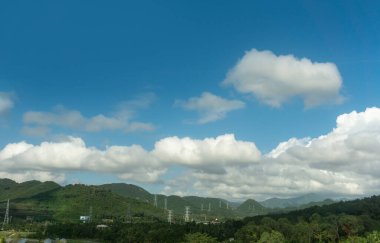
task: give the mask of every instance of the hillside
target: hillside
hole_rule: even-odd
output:
[[[11,210],[13,217],[21,219],[30,216],[37,220],[77,221],[81,215],[88,215],[92,213],[93,219],[114,218],[118,218],[122,220],[129,220],[134,217],[143,218],[159,218],[163,220],[167,220],[167,210],[172,210],[174,219],[182,221],[185,211],[185,207],[190,207],[190,214],[191,218],[197,221],[220,219],[239,219],[249,216],[263,215],[269,213],[282,213],[318,205],[332,204],[331,200],[301,204],[313,198],[312,196],[301,197],[292,199],[277,199],[281,202],[290,202],[295,203],[300,206],[295,207],[279,208],[274,209],[263,206],[258,202],[252,199],[247,200],[240,204],[230,202],[220,198],[216,198],[192,196],[186,196],[182,197],[174,195],[168,196],[159,194],[155,195],[136,185],[120,183],[108,184],[98,186],[74,185],[70,185],[63,187],[53,182],[26,181],[20,184],[8,179],[0,179],[0,214],[5,208],[6,200],[11,199]],[[157,205],[154,204],[155,196]]]
[[[260,215],[268,213],[269,209],[263,206],[258,202],[252,199],[248,199],[240,205],[238,207],[236,210],[237,211],[239,215],[246,216],[251,216]]]
[[[59,221],[78,221],[80,215],[90,215],[92,210],[92,215],[94,219],[112,218],[118,218],[123,220],[129,217],[144,217],[146,216],[163,219],[165,215],[164,211],[156,208],[150,204],[139,200],[123,197],[97,186],[74,185],[70,185],[63,187],[60,186],[52,188],[50,183],[41,183],[33,181],[32,182],[22,183],[22,187],[8,181],[6,182],[14,186],[7,189],[8,195],[12,195],[11,199],[10,210],[11,215],[17,220],[30,216],[37,220],[53,219]],[[40,190],[38,194],[36,188],[43,188],[47,190]],[[5,209],[5,200],[0,207]],[[32,195],[27,198],[26,195]],[[30,185],[30,190],[27,186]]]
[[[226,200],[218,198],[209,198],[193,196],[188,196],[182,197],[174,195],[169,196],[157,194],[157,207],[160,209],[165,209],[165,199],[166,201],[166,208],[169,210],[173,210],[173,213],[179,215],[183,215],[185,211],[185,207],[189,206],[192,214],[196,216],[202,216],[206,215],[214,217],[232,217],[236,216],[233,212],[231,207],[227,208],[227,204],[232,205],[233,204]],[[145,202],[154,205],[154,201],[155,195],[150,193],[144,189],[140,187],[131,184],[117,183],[114,183],[98,186],[126,198],[131,198]],[[201,209],[203,204],[203,210]]]
[[[138,186],[132,184],[120,183],[110,183],[112,184],[108,184],[100,185],[99,187],[110,191],[124,197],[131,198],[144,201],[153,203],[153,195],[144,189]]]
[[[18,183],[9,179],[0,179],[0,202],[8,199],[27,198],[31,197],[38,194],[51,191],[62,187],[56,183],[51,181],[43,182],[32,180],[34,181],[29,181],[21,183]]]
[[[285,208],[292,207],[290,208],[301,207],[299,206],[310,204],[308,203],[318,202],[322,201],[326,199],[326,197],[318,194],[312,193],[301,196],[292,198],[282,199],[284,198],[271,198],[264,201],[260,202],[261,205],[268,208]]]

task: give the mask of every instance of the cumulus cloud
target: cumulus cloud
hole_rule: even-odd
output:
[[[34,145],[23,142],[15,143],[6,145],[0,152],[0,163],[4,171],[8,173],[17,175],[20,171],[28,171],[31,175],[41,173],[53,172],[58,173],[64,173],[70,171],[91,171],[115,174],[124,179],[129,179],[142,182],[150,182],[157,181],[159,176],[166,171],[158,161],[139,145],[125,146],[113,146],[109,147],[104,150],[100,150],[93,147],[87,147],[85,143],[81,138],[69,137],[67,140],[55,142],[43,142],[39,145]]]
[[[259,160],[244,167],[233,166],[229,164],[224,166],[225,173],[218,174],[197,170],[189,170],[186,175],[182,175],[181,183],[169,187],[173,191],[178,191],[191,185],[195,190],[216,196],[239,199],[245,199],[249,197],[260,199],[276,196],[285,197],[300,195],[312,192],[328,194],[334,196],[360,196],[380,193],[380,154],[379,150],[380,144],[380,108],[368,108],[362,112],[355,111],[338,116],[336,126],[330,133],[314,138],[293,138],[281,143],[270,152],[261,156]]]
[[[245,104],[244,102],[237,100],[230,100],[220,97],[208,92],[203,92],[200,97],[193,97],[186,101],[178,100],[175,103],[175,105],[181,107],[186,110],[197,111],[199,115],[199,119],[196,123],[203,124],[219,120],[224,118],[228,112],[244,108]]]
[[[160,161],[164,161],[167,163],[178,164],[200,169],[211,172],[225,167],[223,166],[230,165],[238,166],[257,162],[260,158],[260,152],[253,142],[238,141],[233,134],[227,134],[212,138],[206,138],[202,140],[193,139],[188,137],[183,138],[173,137],[168,137],[161,140],[156,143],[153,153]]]
[[[326,134],[313,138],[292,138],[281,143],[267,154],[261,154],[253,142],[237,140],[233,134],[227,134],[215,137],[200,139],[185,137],[166,137],[156,142],[153,149],[149,151],[139,145],[123,146],[110,146],[103,150],[87,146],[82,139],[71,137],[63,141],[45,142],[35,145],[24,142],[9,144],[0,150],[0,164],[3,175],[11,175],[18,178],[22,178],[22,171],[28,171],[27,179],[41,172],[46,178],[62,178],[69,171],[90,171],[115,174],[121,179],[152,183],[163,180],[164,173],[174,167],[183,169],[180,175],[165,182],[165,193],[182,191],[206,195],[238,199],[254,198],[261,199],[276,196],[288,197],[312,192],[325,193],[336,196],[360,196],[380,193],[380,108],[373,107],[361,112],[354,111],[337,117],[336,127]]]
[[[1,116],[5,114],[13,108],[14,104],[12,96],[10,93],[0,92],[0,116]]]
[[[261,153],[257,149],[254,143],[241,141],[236,140],[233,135],[224,135],[214,138],[207,138],[203,140],[196,140],[188,138],[169,137],[158,141],[152,151],[147,151],[139,145],[125,146],[111,146],[103,150],[92,147],[87,147],[85,143],[81,138],[69,137],[65,141],[51,142],[43,142],[39,145],[35,145],[24,142],[14,143],[6,145],[0,152],[0,164],[5,172],[12,173],[24,170],[35,172],[49,172],[90,171],[117,174],[120,178],[143,182],[157,182],[169,165],[183,165],[190,168],[195,168],[214,173],[214,169],[220,167],[231,164],[237,166],[257,161]]]
[[[153,124],[133,120],[137,109],[146,108],[153,102],[155,96],[151,94],[140,95],[140,96],[134,100],[121,103],[113,116],[107,116],[100,114],[90,117],[85,117],[80,111],[68,109],[62,106],[55,107],[52,112],[36,111],[29,111],[23,114],[23,120],[26,125],[23,129],[24,134],[40,136],[46,134],[51,126],[61,127],[85,131],[88,132],[98,132],[106,130],[111,131],[120,130],[125,132],[146,131],[150,131],[155,129]]]
[[[279,107],[285,102],[294,97],[300,97],[303,101],[306,108],[312,107],[327,103],[340,103],[344,100],[340,94],[340,90],[342,85],[342,79],[338,69],[334,63],[323,63],[313,62],[306,58],[299,59],[291,55],[283,55],[277,56],[269,51],[260,51],[253,49],[246,53],[228,73],[222,84],[227,86],[231,85],[239,92],[254,95],[257,99],[266,104],[275,107]]]

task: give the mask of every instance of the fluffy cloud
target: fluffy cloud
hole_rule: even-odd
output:
[[[0,116],[1,116],[5,114],[10,110],[13,108],[14,104],[12,97],[12,95],[8,93],[0,92]]]
[[[29,111],[24,114],[23,120],[26,125],[23,129],[23,132],[28,135],[45,135],[50,130],[49,127],[53,126],[62,127],[90,132],[98,132],[106,130],[120,130],[125,132],[148,131],[155,129],[153,124],[135,121],[130,120],[135,116],[135,110],[139,108],[146,108],[151,103],[152,99],[151,96],[145,96],[145,101],[143,98],[123,103],[119,107],[114,116],[106,116],[102,114],[99,114],[92,117],[85,117],[79,111],[66,109],[66,107],[58,106],[51,112],[33,111]]]
[[[380,144],[380,108],[369,108],[362,112],[353,112],[338,116],[336,126],[330,133],[316,138],[305,138],[301,139],[293,138],[281,143],[269,153],[261,156],[260,160],[245,167],[239,167],[229,164],[224,166],[225,173],[218,174],[197,170],[189,170],[177,184],[171,185],[171,191],[178,191],[191,185],[197,192],[206,192],[211,195],[230,198],[243,199],[250,197],[261,199],[276,196],[288,197],[312,192],[328,194],[332,196],[360,196],[380,193],[380,154],[379,150]]]
[[[195,140],[188,138],[169,137],[158,141],[152,151],[148,151],[138,145],[126,146],[111,146],[103,150],[92,147],[87,147],[83,140],[79,138],[71,137],[64,141],[52,142],[43,142],[39,145],[34,145],[24,142],[15,143],[6,145],[0,152],[0,164],[5,172],[12,173],[16,173],[23,170],[30,171],[36,173],[53,171],[57,173],[73,171],[90,171],[115,174],[124,179],[129,179],[142,182],[157,182],[168,166],[173,165],[183,165],[190,168],[195,168],[214,173],[215,168],[223,168],[223,166],[230,165],[238,166],[257,161],[260,157],[260,153],[254,144],[255,143],[239,141],[232,135],[224,135],[216,138],[207,138],[203,140]]]
[[[339,93],[342,85],[342,78],[335,64],[331,63],[321,63],[313,62],[305,58],[299,59],[291,55],[277,56],[269,51],[259,51],[254,49],[247,52],[243,57],[228,73],[223,83],[225,85],[232,85],[238,92],[252,94],[264,103],[274,107],[279,107],[285,102],[294,97],[299,97],[304,100],[304,104],[307,108],[327,103],[339,103],[343,100]]]
[[[281,143],[269,153],[261,155],[253,142],[237,140],[232,134],[202,139],[167,137],[156,142],[153,149],[149,151],[138,145],[126,146],[110,146],[103,150],[87,146],[82,139],[71,137],[64,141],[52,142],[44,142],[38,145],[22,142],[6,145],[0,152],[0,164],[3,170],[1,176],[9,175],[13,178],[22,178],[23,171],[28,171],[24,178],[31,178],[40,174],[46,178],[63,178],[66,173],[72,171],[90,171],[115,174],[123,179],[144,182],[156,182],[162,180],[164,173],[174,167],[181,167],[183,170],[179,176],[166,181],[165,192],[193,192],[210,196],[219,196],[228,198],[243,199],[250,197],[261,199],[274,196],[293,196],[312,192],[325,193],[336,196],[359,196],[380,193],[380,108],[369,108],[362,112],[354,111],[337,117],[336,127],[326,134],[315,138],[292,138]]]
[[[228,100],[215,95],[208,92],[203,92],[200,97],[193,97],[186,101],[182,101],[180,100],[176,101],[175,105],[179,106],[187,110],[197,111],[199,114],[199,118],[197,123],[202,124],[211,122],[222,119],[225,117],[228,112],[235,110],[244,108],[245,104],[244,102],[237,100]]]
[[[196,168],[211,172],[223,171],[224,166],[229,165],[234,166],[245,165],[257,162],[260,158],[260,152],[257,148],[254,143],[236,140],[233,134],[227,134],[212,138],[206,138],[202,140],[192,139],[188,137],[183,138],[173,137],[164,138],[156,143],[153,153],[160,161],[164,161],[167,163],[184,165],[189,167]]]
[[[150,182],[157,181],[159,177],[165,170],[160,163],[139,145],[125,146],[112,146],[102,150],[86,146],[83,140],[79,138],[69,137],[66,141],[52,142],[44,142],[39,145],[34,145],[23,142],[6,145],[0,152],[0,164],[5,172],[16,174],[22,171],[28,171],[31,173],[45,173],[53,171],[57,173],[62,173],[70,171],[91,171],[109,173],[115,174],[124,179],[130,179],[142,182]]]

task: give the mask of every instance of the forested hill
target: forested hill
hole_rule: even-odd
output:
[[[167,220],[167,210],[172,210],[173,216],[179,220],[183,220],[183,216],[185,212],[185,207],[190,207],[191,218],[196,221],[200,221],[217,219],[239,219],[249,216],[261,215],[273,212],[284,211],[299,209],[301,207],[296,207],[281,209],[271,209],[265,207],[253,199],[249,199],[242,203],[231,202],[221,198],[217,198],[193,196],[186,196],[182,197],[174,195],[168,196],[159,194],[155,195],[136,185],[120,183],[100,185],[98,186],[77,184],[75,185],[68,185],[63,187],[54,182],[48,182],[30,181],[19,183],[13,181],[9,179],[0,179],[0,214],[5,206],[7,199],[11,199],[11,210],[14,217],[23,218],[30,216],[41,219],[51,219],[63,221],[77,221],[80,215],[86,215],[90,214],[90,207],[94,217],[113,217],[125,218],[132,217],[159,218],[163,220]],[[332,203],[332,200],[327,202],[319,202],[317,204]]]
[[[34,180],[32,181],[27,181],[22,183],[18,183],[12,180],[8,179],[0,179],[0,201],[3,201],[9,199],[24,198],[28,198],[38,194],[51,191],[62,187],[60,185],[52,181],[42,182]]]
[[[303,209],[291,211],[286,213],[274,213],[263,216],[249,217],[244,220],[249,221],[253,220],[255,221],[259,220],[263,217],[270,217],[275,219],[282,218],[286,218],[292,222],[296,222],[301,218],[308,219],[314,215],[317,214],[322,217],[327,217],[333,215],[340,215],[344,214],[348,215],[359,216],[365,215],[375,220],[380,221],[380,196],[373,196],[366,198],[347,201],[343,201],[337,202],[331,204],[320,206],[314,206]]]

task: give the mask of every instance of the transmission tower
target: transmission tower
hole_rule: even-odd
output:
[[[167,210],[167,198],[165,198],[164,201],[164,209]]]
[[[211,203],[209,203],[208,212],[211,212]]]
[[[185,209],[185,222],[189,222],[190,220],[190,206],[186,206]]]
[[[8,198],[6,210],[3,223],[2,228],[3,230],[4,228],[4,226],[9,224],[9,200]]]
[[[89,222],[93,221],[92,220],[93,211],[93,207],[91,206],[90,205],[89,212]]]
[[[131,212],[130,208],[130,204],[128,204],[127,213],[126,219],[127,223],[131,223],[132,221]]]
[[[155,194],[154,197],[154,205],[156,208],[158,204],[157,203],[157,194]]]
[[[203,202],[201,205],[201,211],[203,211]]]
[[[168,210],[168,223],[171,224],[172,222],[172,210]]]
[[[219,204],[220,209],[222,206],[222,201],[220,199]]]

